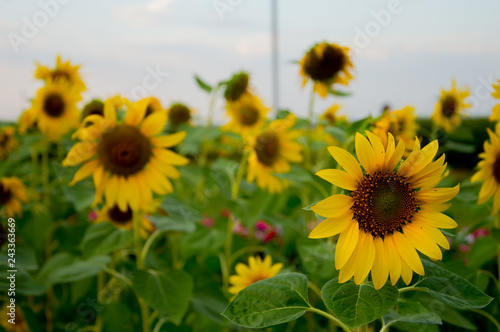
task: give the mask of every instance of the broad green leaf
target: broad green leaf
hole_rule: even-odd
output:
[[[476,149],[475,145],[469,144],[453,141],[448,140],[445,144],[444,147],[447,149],[459,152],[465,154],[470,154],[474,153]]]
[[[394,324],[398,322],[406,322],[420,324],[442,324],[440,317],[436,314],[430,311],[419,302],[399,302],[395,310],[391,308],[388,313],[384,315],[384,321],[386,325],[390,325]]]
[[[327,126],[325,130],[325,132],[330,134],[334,136],[335,139],[341,143],[343,143],[345,139],[346,135],[344,129],[338,127],[332,126]]]
[[[439,312],[437,312],[443,321],[447,323],[464,329],[473,331],[477,330],[477,326],[475,325],[465,317],[458,311],[454,309],[449,306],[443,304],[443,308],[433,308],[435,309],[439,309]]]
[[[66,185],[62,186],[62,190],[67,200],[71,202],[74,206],[76,211],[81,211],[91,206],[94,200],[95,196],[95,191],[90,181],[84,181],[86,182],[79,183],[73,186]]]
[[[335,268],[334,260],[335,244],[323,241],[319,241],[306,238],[300,238],[297,242],[297,249],[300,259],[301,264],[307,273],[322,279],[324,281],[329,280],[339,275],[338,272]]]
[[[227,300],[218,298],[205,294],[194,294],[192,300],[194,309],[204,315],[208,317],[219,324],[223,325],[227,325],[229,323],[220,314],[227,306]]]
[[[195,75],[195,79],[199,87],[208,93],[211,93],[212,89],[212,87],[201,79],[199,76]]]
[[[99,307],[103,311],[98,313],[102,318],[103,327],[103,331],[112,331],[129,332],[133,332],[137,331],[136,327],[132,318],[133,316],[131,312],[130,307],[126,304],[122,302],[113,302]]]
[[[322,290],[322,296],[326,305],[334,314],[337,318],[347,325],[353,328],[367,324],[384,315],[397,301],[399,294],[398,289],[388,283],[380,289],[376,290],[371,282],[357,285],[352,281],[348,281],[339,285],[337,277],[326,283]]]
[[[492,237],[494,238],[498,245],[499,244],[500,246],[500,229],[494,228],[491,231]]]
[[[240,326],[251,328],[262,328],[288,322],[296,319],[303,315],[310,306],[308,299],[307,276],[297,273],[286,273],[267,279],[259,281],[247,287],[238,293],[238,294],[222,314],[232,322]]]
[[[91,257],[91,256],[107,254],[116,250],[124,248],[131,244],[133,239],[133,232],[117,228],[109,223],[97,223],[99,224],[94,224],[88,227],[82,241],[83,257]]]
[[[38,296],[46,292],[48,287],[37,281],[34,281],[32,277],[29,274],[21,265],[17,265],[15,275],[15,292],[20,294],[27,295],[33,295]],[[3,293],[7,295],[9,291],[10,287],[10,279],[6,279],[11,276],[11,273],[6,271],[10,270],[6,263],[8,261],[4,260],[0,265],[0,289]]]
[[[497,244],[493,237],[487,236],[489,237],[484,237],[476,240],[471,249],[469,256],[468,263],[468,267],[473,268],[480,268],[484,264],[491,260],[496,256],[496,252]]]
[[[179,325],[181,322],[187,310],[193,291],[193,282],[192,278],[188,273],[178,270],[172,270],[164,272],[160,272],[152,270],[146,271],[136,271],[133,281],[133,288],[137,295],[143,299],[149,306],[158,311],[160,317]]]
[[[278,173],[274,174],[279,178],[284,179],[291,181],[296,184],[299,184],[304,182],[308,182],[312,180],[312,177],[310,173],[298,166],[295,165],[291,167],[290,172],[286,173]]]
[[[165,216],[151,215],[153,216],[148,217],[151,221],[156,227],[158,231],[180,231],[188,233],[193,233],[196,227],[194,221],[190,219],[181,220],[172,218]]]
[[[475,286],[465,279],[427,260],[422,260],[426,274],[424,279],[416,284],[414,287],[426,289],[432,296],[446,304],[459,309],[482,308],[489,304],[491,302],[492,298],[482,292]]]

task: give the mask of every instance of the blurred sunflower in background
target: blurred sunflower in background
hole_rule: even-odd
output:
[[[126,230],[132,230],[134,227],[133,210],[129,207],[127,207],[126,211],[122,211],[116,204],[112,208],[104,207],[99,211],[97,213],[97,217],[94,222],[97,223],[108,222],[114,225],[115,227]],[[155,227],[144,215],[141,220],[141,224],[140,233],[143,238],[147,238],[149,234],[155,231]]]
[[[0,160],[3,160],[7,158],[11,152],[15,150],[19,144],[19,143],[15,136],[15,127],[11,126],[8,126],[0,128]]]
[[[266,107],[258,97],[249,93],[246,93],[234,102],[227,102],[226,106],[227,114],[231,119],[228,123],[221,128],[224,131],[230,131],[241,135],[243,139],[247,139],[248,136],[257,134],[260,129],[265,125],[270,108]]]
[[[457,88],[456,82],[453,78],[451,90],[441,89],[441,96],[435,107],[435,110],[431,118],[435,125],[449,133],[454,131],[461,123],[462,118],[465,114],[466,109],[472,107],[465,100],[470,94],[469,88]]]
[[[248,73],[244,72],[240,72],[233,75],[230,80],[225,83],[225,87],[224,96],[227,102],[234,102],[240,99],[244,95],[248,92],[249,84],[249,77]]]
[[[391,111],[386,111],[380,119],[374,124],[373,132],[382,142],[385,148],[387,144],[388,133],[391,133],[396,140],[396,144],[400,140],[405,141],[406,150],[405,157],[409,154],[414,143],[418,128],[417,118],[415,115],[415,108],[411,106],[407,106],[399,110]]]
[[[31,331],[26,321],[23,312],[17,305],[15,309],[15,314],[14,325],[8,321],[11,319],[9,315],[11,309],[7,307],[7,304],[4,304],[2,309],[0,311],[0,326],[2,326],[5,331],[10,332],[29,332]]]
[[[348,85],[348,83],[353,77],[350,71],[353,67],[349,53],[349,48],[337,45],[332,43],[323,42],[313,46],[300,61],[300,74],[303,78],[303,86],[305,86],[309,79],[313,81],[313,90],[319,95],[324,98],[328,95],[329,91],[333,89],[333,84],[337,84]]]
[[[18,177],[4,177],[0,179],[0,210],[4,210],[7,216],[11,216],[15,215],[22,216],[22,204],[28,202],[27,190],[25,186]]]
[[[338,115],[338,111],[341,109],[341,105],[337,104],[333,104],[322,114],[320,115],[319,119],[320,121],[316,128],[315,132],[313,134],[313,139],[317,141],[322,141],[329,145],[338,145],[338,141],[334,138],[333,134],[325,133],[325,131],[328,126],[333,127],[342,123],[347,123],[347,117],[344,115]]]
[[[434,260],[442,260],[442,253],[438,245],[446,249],[450,247],[449,242],[440,230],[453,228],[457,226],[456,222],[442,212],[448,208],[447,202],[459,192],[459,186],[451,188],[434,188],[441,180],[446,169],[444,155],[437,160],[433,161],[438,149],[438,141],[433,141],[421,149],[419,141],[415,141],[414,149],[408,157],[398,166],[405,150],[405,143],[401,139],[396,146],[394,136],[389,133],[386,148],[376,135],[367,130],[368,139],[357,132],[355,139],[356,154],[362,168],[354,157],[345,150],[338,147],[329,147],[329,151],[333,157],[345,171],[333,169],[319,171],[317,175],[336,186],[345,189],[348,193],[330,196],[310,208],[317,214],[327,218],[314,228],[309,238],[323,238],[339,235],[335,255],[335,267],[340,270],[339,282],[343,283],[353,277],[356,284],[362,283],[370,271],[375,288],[380,289],[386,282],[389,275],[393,286],[401,277],[407,285],[411,282],[413,271],[422,276],[425,272],[417,250]]]
[[[279,193],[289,184],[285,179],[281,179],[275,175],[287,173],[291,170],[290,162],[299,164],[302,160],[301,149],[301,145],[295,141],[300,135],[300,131],[291,129],[295,124],[297,119],[292,113],[284,119],[279,119],[274,121],[269,124],[268,128],[257,136],[250,139],[249,144],[250,152],[248,160],[247,182],[251,183],[255,180],[260,188],[267,190],[271,193]]]
[[[80,65],[73,65],[68,61],[63,62],[59,54],[56,58],[56,64],[55,68],[50,68],[37,63],[36,64],[35,78],[43,80],[47,83],[51,81],[54,82],[60,82],[65,83],[74,88],[77,93],[80,93],[86,90],[86,87],[84,83],[79,74]]]
[[[82,120],[86,118],[87,116],[92,115],[98,115],[103,116],[104,114],[104,102],[98,99],[93,99],[85,105],[83,109],[81,114],[81,118]]]
[[[144,107],[145,109],[145,117],[146,117],[156,112],[159,112],[164,110],[162,106],[160,101],[155,97],[154,96],[150,96],[142,99],[136,102],[138,108],[139,107]]]
[[[110,209],[117,205],[123,213],[130,209],[134,211],[147,209],[151,203],[153,192],[160,195],[165,195],[173,192],[173,186],[169,179],[176,179],[180,177],[180,173],[174,166],[184,165],[188,163],[188,159],[168,149],[180,143],[185,137],[186,133],[182,132],[171,135],[158,136],[164,128],[167,121],[166,112],[155,112],[145,118],[146,109],[130,102],[126,102],[128,109],[125,115],[123,123],[117,123],[117,114],[112,100],[106,100],[104,110],[104,117],[97,115],[88,116],[93,123],[87,127],[88,133],[86,139],[74,145],[62,162],[63,166],[73,166],[84,163],[74,176],[71,185],[80,181],[92,175],[96,191],[95,204],[100,203],[104,194],[106,202],[106,207]]]
[[[235,295],[245,288],[258,281],[267,279],[276,276],[283,267],[283,263],[277,263],[273,265],[271,256],[267,255],[263,260],[260,256],[249,257],[248,264],[238,263],[235,268],[237,274],[229,277],[229,281],[232,285],[229,287],[228,292]]]
[[[191,124],[192,120],[192,110],[185,105],[181,103],[173,103],[167,111],[168,121],[173,127],[176,127],[182,124]]]
[[[80,95],[65,82],[58,82],[48,81],[46,85],[38,90],[35,98],[32,102],[32,107],[25,112],[21,117],[19,125],[21,133],[25,133],[28,128],[35,126],[51,141],[57,141],[64,135],[73,129],[78,127],[80,119],[80,113],[77,108],[77,102],[81,99]]]
[[[493,107],[492,113],[489,118],[490,121],[500,121],[500,103]],[[492,93],[492,96],[496,99],[500,99],[500,80],[498,80],[497,83],[493,83],[492,86],[494,90]]]

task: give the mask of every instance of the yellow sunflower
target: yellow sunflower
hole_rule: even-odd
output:
[[[248,264],[238,263],[235,268],[237,274],[229,277],[229,282],[233,285],[227,290],[232,294],[237,294],[245,288],[258,281],[267,279],[276,276],[283,267],[283,263],[272,264],[272,259],[270,255],[267,255],[263,261],[260,256],[249,257]]]
[[[134,227],[133,212],[128,205],[126,211],[123,211],[116,205],[111,208],[104,207],[99,211],[97,213],[96,223],[108,222],[112,223],[115,227],[126,230],[132,230]],[[147,238],[149,234],[153,233],[156,227],[143,215],[141,222],[140,234],[143,238]]]
[[[248,91],[249,83],[249,77],[248,73],[244,72],[240,72],[233,75],[230,80],[226,82],[225,86],[226,86],[224,94],[225,99],[230,102],[234,102],[244,95]]]
[[[382,142],[385,148],[387,145],[387,133],[391,133],[398,143],[400,139],[404,141],[407,149],[405,155],[407,155],[411,152],[411,148],[414,144],[415,137],[418,129],[418,125],[415,114],[415,108],[411,106],[407,106],[399,110],[385,112],[381,118],[375,123],[373,132]]]
[[[80,118],[80,113],[77,108],[77,103],[80,99],[79,94],[65,83],[48,81],[46,85],[37,91],[36,97],[32,102],[32,107],[26,111],[28,113],[22,116],[20,122],[20,131],[25,132],[27,128],[33,126],[36,122],[36,127],[52,141],[56,141],[71,130],[78,127]]]
[[[483,181],[478,198],[478,204],[483,204],[493,196],[493,208],[492,215],[498,213],[500,206],[500,128],[500,124],[497,124],[494,132],[487,128],[490,139],[484,143],[484,152],[478,155],[482,159],[478,164],[479,170],[471,177],[471,182],[476,182]]]
[[[3,307],[0,311],[0,325],[8,332],[29,332],[31,331],[25,319],[22,311],[18,304],[14,310],[15,318],[13,318],[9,315],[11,313],[11,309],[7,307],[7,303],[4,303]],[[12,319],[14,319],[14,325],[9,321]]]
[[[265,124],[267,118],[267,114],[271,108],[266,107],[258,97],[247,92],[236,101],[232,102],[228,101],[226,105],[227,114],[232,118],[227,124],[222,127],[222,131],[229,131],[240,134],[243,138],[247,138],[248,136],[256,134]]]
[[[63,166],[72,166],[85,163],[76,173],[71,184],[78,182],[92,175],[96,191],[95,204],[100,203],[104,194],[106,201],[106,207],[111,209],[116,205],[125,213],[129,207],[134,211],[146,210],[151,203],[152,197],[152,192],[163,195],[173,192],[173,187],[169,179],[179,178],[180,173],[174,166],[184,165],[188,163],[188,159],[168,149],[180,143],[187,133],[181,132],[171,135],[158,136],[162,131],[167,120],[166,112],[156,112],[145,118],[145,108],[136,107],[138,104],[126,103],[128,107],[123,123],[118,123],[116,111],[112,100],[106,100],[104,110],[104,117],[97,115],[88,116],[85,120],[93,123],[87,127],[86,139],[78,143],[71,149],[63,162]]]
[[[6,126],[8,127],[4,127],[0,128],[0,160],[5,159],[8,157],[8,156],[18,145],[19,144],[15,136],[15,128],[12,126]]]
[[[0,179],[0,210],[4,209],[8,217],[12,216],[15,214],[22,216],[22,204],[28,202],[27,190],[23,183],[16,177],[5,177]]]
[[[317,126],[315,131],[313,134],[313,139],[317,141],[323,141],[330,145],[338,145],[338,141],[334,138],[333,134],[325,133],[326,126],[335,126],[341,123],[346,123],[347,119],[345,115],[339,115],[337,114],[341,107],[339,104],[334,104],[328,108],[319,118],[321,122]]]
[[[499,121],[500,119],[500,103],[493,107],[492,113],[490,116],[490,121]],[[493,93],[492,91],[492,96],[496,99],[500,99],[500,80],[498,80],[497,83],[495,83],[492,85],[494,89]]]
[[[35,72],[35,78],[43,80],[46,82],[52,81],[54,82],[61,81],[67,84],[75,89],[79,93],[80,93],[86,90],[85,85],[78,72],[81,66],[77,65],[73,65],[68,61],[62,62],[60,54],[56,58],[56,64],[55,68],[50,68],[46,66],[36,63],[37,68]]]
[[[247,182],[252,182],[256,180],[257,184],[260,188],[268,190],[271,193],[278,193],[288,186],[286,179],[280,179],[275,174],[289,173],[291,167],[289,162],[298,163],[302,161],[301,148],[300,144],[295,141],[301,132],[297,130],[290,130],[295,124],[297,120],[292,113],[284,119],[275,120],[269,124],[268,128],[256,137],[250,139],[249,144],[250,152],[248,160]]]
[[[82,120],[86,118],[87,116],[95,114],[103,116],[104,112],[104,102],[101,102],[103,101],[97,99],[93,99],[85,105],[81,114],[81,118]]]
[[[300,74],[303,78],[303,86],[311,79],[314,85],[313,90],[324,98],[327,96],[333,84],[337,84],[348,85],[348,83],[353,77],[350,71],[353,66],[349,53],[349,48],[326,42],[322,42],[313,46],[300,61]]]
[[[332,169],[319,171],[317,175],[335,185],[346,190],[345,194],[333,195],[314,205],[312,211],[327,218],[314,228],[308,237],[313,238],[324,238],[340,234],[335,251],[335,267],[340,270],[338,282],[343,283],[353,277],[356,284],[362,283],[370,271],[375,288],[379,290],[386,282],[389,274],[393,286],[401,276],[406,285],[411,282],[413,271],[420,275],[425,273],[422,263],[416,249],[434,260],[442,260],[442,253],[438,245],[449,250],[449,243],[439,228],[449,229],[458,226],[454,220],[442,213],[449,206],[444,203],[453,198],[459,191],[459,186],[451,188],[434,188],[441,180],[446,169],[444,155],[434,162],[433,159],[438,149],[438,141],[433,141],[421,149],[419,141],[415,140],[414,148],[410,155],[398,166],[405,150],[405,143],[401,139],[396,146],[393,135],[389,133],[386,149],[377,136],[367,131],[368,139],[357,132],[355,139],[356,154],[363,170],[353,156],[340,147],[329,147],[329,151],[333,157],[345,171]]]
[[[168,118],[168,122],[174,127],[176,127],[182,124],[190,124],[192,119],[192,110],[185,105],[181,103],[173,103],[167,111]]]
[[[436,126],[443,129],[447,132],[451,132],[461,124],[462,118],[465,114],[466,109],[472,107],[465,100],[470,94],[469,88],[457,88],[455,79],[452,79],[452,88],[448,91],[441,89],[441,96],[439,100],[436,104],[432,119]]]

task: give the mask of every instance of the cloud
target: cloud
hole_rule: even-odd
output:
[[[133,4],[122,7],[116,10],[116,13],[119,18],[125,21],[140,25],[146,25],[152,22],[157,21],[160,19],[164,19],[172,13],[172,7],[176,0],[151,0],[144,3],[138,4]]]

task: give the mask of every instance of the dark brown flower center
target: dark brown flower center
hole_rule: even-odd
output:
[[[110,219],[114,222],[118,224],[126,224],[130,222],[132,222],[133,214],[132,210],[127,205],[127,211],[124,212],[120,210],[120,208],[116,205],[112,208],[108,210],[108,215]]]
[[[92,100],[92,101],[85,105],[85,106],[82,113],[82,119],[90,115],[99,115],[104,116],[104,104],[102,101],[98,100]]]
[[[232,77],[226,84],[226,89],[224,93],[225,99],[231,101],[235,101],[239,99],[243,95],[247,89],[249,80],[249,77],[247,73],[242,72],[234,75]]]
[[[500,182],[500,154],[497,155],[492,167],[493,175],[495,179],[499,184]]]
[[[149,161],[152,151],[150,142],[137,128],[125,125],[120,125],[103,134],[102,139],[97,148],[98,157],[106,170],[115,174],[127,176],[134,174],[142,170]]]
[[[0,134],[0,147],[4,147],[7,146],[7,145],[9,141],[10,137],[11,136],[7,135],[5,132]]]
[[[191,117],[189,108],[186,106],[182,104],[175,104],[173,105],[172,105],[169,111],[169,121],[175,126],[185,123],[189,121]]]
[[[457,108],[457,101],[455,97],[451,95],[447,95],[441,102],[443,116],[449,118],[453,116],[456,112]]]
[[[272,132],[268,131],[263,133],[257,137],[255,148],[258,160],[262,163],[268,166],[272,166],[278,156],[279,152],[279,140],[276,134]]]
[[[308,51],[308,60],[304,65],[304,70],[313,80],[324,81],[334,78],[339,72],[343,70],[346,64],[346,56],[341,48],[337,46],[327,45],[321,57],[318,57],[314,48]]]
[[[354,219],[358,221],[360,228],[374,237],[382,237],[387,234],[392,234],[394,231],[401,230],[401,226],[411,222],[415,214],[419,209],[414,196],[414,192],[410,185],[404,179],[398,175],[390,172],[384,173],[377,172],[375,175],[366,174],[356,190],[350,193],[354,200],[352,209],[354,213]]]
[[[52,93],[47,96],[44,101],[43,108],[46,114],[50,116],[55,118],[60,116],[64,113],[65,105],[63,98],[58,94],[56,93]]]
[[[57,81],[57,80],[61,79],[65,80],[69,82],[71,81],[71,79],[68,73],[64,71],[60,70],[56,70],[52,72],[51,75],[53,81]]]
[[[7,188],[0,182],[0,205],[4,205],[10,201],[12,197],[12,192]]]
[[[243,125],[247,126],[251,126],[253,125],[258,121],[259,117],[259,111],[255,108],[252,106],[244,106],[239,109],[240,120]]]
[[[336,119],[334,115],[330,113],[327,113],[325,116],[326,120],[327,120],[329,125],[332,126],[334,126],[336,121]]]

